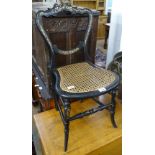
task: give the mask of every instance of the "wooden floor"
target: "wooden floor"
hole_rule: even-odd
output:
[[[64,150],[64,130],[62,122],[59,113],[54,109],[41,113],[34,115],[34,119],[35,123],[41,143],[42,153],[48,155],[61,155],[66,154],[73,155],[83,155],[87,154],[92,155],[121,155],[121,147],[122,128],[121,130],[122,124],[122,112],[121,103],[117,99],[116,110],[115,118],[118,128],[113,128],[110,119],[109,111],[105,110],[97,113],[90,116],[87,116],[81,119],[75,120],[70,123],[70,131],[68,147],[68,150],[65,154]],[[82,101],[82,103],[78,102],[72,103],[71,115],[75,114],[78,112],[94,107],[95,104],[93,100],[89,99]],[[103,96],[99,99],[107,103],[111,97],[108,95],[104,97]]]

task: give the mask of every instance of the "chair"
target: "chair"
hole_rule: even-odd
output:
[[[55,4],[53,8],[45,11],[38,11],[36,18],[36,22],[37,26],[43,37],[45,41],[48,45],[51,57],[51,73],[53,94],[55,103],[55,108],[59,111],[62,121],[64,125],[64,151],[68,150],[67,149],[69,133],[69,126],[70,122],[76,119],[81,118],[105,109],[109,110],[111,115],[111,120],[113,127],[117,127],[114,119],[115,109],[115,100],[116,90],[119,83],[119,76],[112,72],[98,67],[93,64],[87,51],[87,42],[92,26],[93,16],[91,10],[83,8],[74,7],[68,4]],[[68,50],[64,50],[60,49],[55,45],[53,45],[48,36],[44,28],[42,21],[42,16],[47,18],[56,16],[59,14],[64,12],[72,17],[78,15],[83,14],[88,16],[88,24],[86,32],[84,37],[84,41],[79,42],[75,49]],[[85,57],[85,62],[76,63],[57,68],[55,62],[55,55],[60,54],[64,55],[73,54],[81,49],[83,49]],[[91,98],[96,102],[98,106],[94,108],[80,113],[70,117],[71,105],[71,101],[75,99],[78,100],[86,99],[87,98]],[[106,93],[110,93],[112,96],[111,103],[107,104],[103,104],[95,98]]]

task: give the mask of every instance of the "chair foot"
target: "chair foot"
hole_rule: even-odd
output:
[[[115,116],[114,118],[115,114],[115,107],[116,103],[115,100],[116,94],[116,90],[113,90],[111,94],[112,95],[111,104],[110,115],[111,113],[111,121],[114,128],[118,128],[117,127],[115,120]]]
[[[68,145],[69,131],[69,123],[65,125],[64,133],[65,133],[64,146],[64,150],[66,153]]]
[[[69,123],[70,123],[68,119],[69,119],[70,115],[70,111],[71,109],[70,105],[68,101],[65,101],[64,110],[64,116],[65,120],[64,129],[65,138],[64,136],[64,150],[66,153],[68,145],[69,133]]]
[[[117,127],[114,117],[114,113],[111,113],[111,121],[114,128],[118,128]]]

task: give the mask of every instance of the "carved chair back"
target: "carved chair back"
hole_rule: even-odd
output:
[[[49,8],[48,10],[42,11],[38,11],[36,17],[36,24],[43,37],[49,48],[49,55],[51,59],[51,68],[54,69],[56,65],[55,62],[55,55],[59,54],[64,55],[69,55],[77,52],[82,49],[84,50],[84,56],[86,61],[90,61],[90,57],[87,50],[87,44],[88,38],[90,34],[92,28],[93,16],[92,11],[86,8],[80,8],[74,7],[70,5],[66,4],[59,4],[61,5],[55,4],[53,8]],[[84,40],[79,42],[79,43],[75,48],[67,50],[64,50],[57,47],[57,45],[52,43],[48,34],[47,33],[48,30],[45,30],[45,29],[42,18],[43,19],[44,18],[48,21],[49,18],[53,17],[53,21],[55,16],[56,18],[59,14],[60,17],[62,13],[63,15],[65,12],[66,16],[75,17],[79,15],[86,15],[88,18],[88,22],[84,37]],[[66,27],[66,31],[69,31],[69,28]],[[76,25],[79,23],[73,23]]]

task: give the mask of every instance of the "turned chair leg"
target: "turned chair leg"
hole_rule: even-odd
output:
[[[69,102],[65,102],[64,109],[64,119],[65,117],[64,130],[65,137],[64,140],[64,149],[65,153],[67,150],[69,135],[69,123],[70,123],[68,119],[69,119],[70,115],[70,112],[71,108]]]
[[[114,128],[118,128],[117,127],[114,116],[115,116],[115,108],[116,104],[115,99],[116,95],[116,91],[112,91],[111,95],[112,93],[111,105],[112,103],[110,111],[111,117],[111,121]]]

